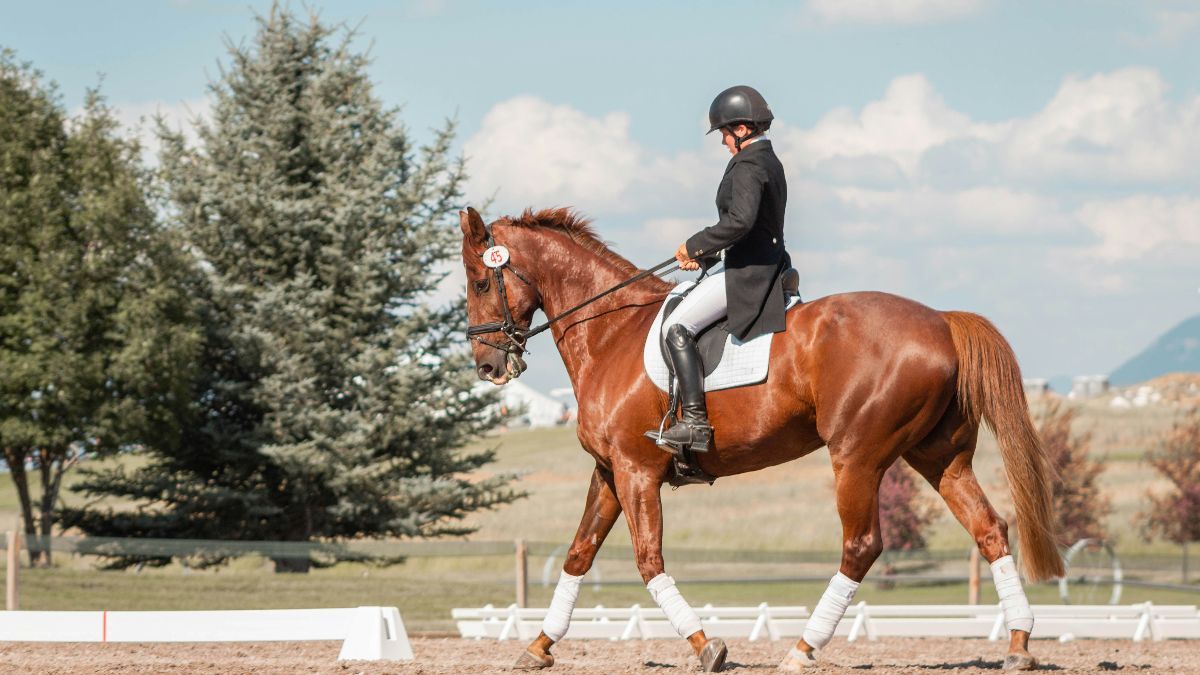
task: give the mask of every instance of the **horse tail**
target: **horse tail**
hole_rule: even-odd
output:
[[[990,321],[977,314],[953,311],[942,313],[949,326],[958,359],[957,398],[965,418],[976,425],[985,419],[997,439],[1016,511],[1022,569],[1027,579],[1037,581],[1063,576],[1064,567],[1056,542],[1051,480],[1053,471],[1029,415],[1020,369],[1010,345]]]

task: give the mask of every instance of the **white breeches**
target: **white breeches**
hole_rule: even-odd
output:
[[[662,325],[663,335],[671,325],[682,324],[694,337],[702,330],[715,323],[727,314],[727,301],[724,274],[724,269],[706,277],[688,293]]]

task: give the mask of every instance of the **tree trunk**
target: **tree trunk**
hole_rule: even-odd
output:
[[[54,461],[54,455],[48,450],[44,449],[37,453],[41,455],[37,470],[42,480],[42,499],[38,509],[38,525],[40,525],[41,537],[37,547],[41,552],[41,567],[48,567],[54,562],[50,550],[50,536],[53,532],[54,524],[54,502],[58,494],[58,482],[55,478],[55,472],[60,471],[59,462]]]
[[[311,560],[307,557],[302,558],[290,557],[284,558],[273,558],[274,568],[275,573],[309,573],[311,566]]]
[[[292,521],[292,531],[285,535],[285,539],[289,541],[300,541],[304,542],[311,541],[312,535],[312,514],[310,509],[307,505],[302,508],[300,522]],[[311,568],[311,558],[306,555],[302,557],[272,558],[275,573],[308,573]],[[299,490],[302,496],[308,496],[302,485]]]
[[[16,488],[21,508],[21,517],[27,541],[26,544],[30,565],[34,566],[39,557],[37,532],[33,513],[32,499],[29,492],[28,479],[25,469],[26,452],[13,448],[6,447],[3,452],[5,461],[8,467]]]
[[[50,567],[52,563],[52,553],[50,543],[50,539],[56,518],[54,508],[57,498],[65,462],[57,459],[48,451],[43,451],[41,455],[40,472],[42,491],[40,510],[41,541],[39,547],[41,554],[41,562],[43,567]]]

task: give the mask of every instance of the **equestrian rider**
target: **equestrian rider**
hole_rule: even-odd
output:
[[[791,266],[784,244],[784,215],[786,199],[786,182],[782,166],[765,134],[774,117],[764,98],[750,86],[734,86],[718,94],[709,108],[710,133],[718,129],[732,157],[716,192],[719,222],[696,233],[680,245],[675,255],[683,270],[710,269],[724,257],[724,269],[703,278],[679,304],[663,324],[663,332],[680,393],[680,421],[662,433],[659,442],[677,451],[705,452],[711,449],[712,434],[705,403],[703,366],[696,344],[697,333],[728,314],[728,332],[742,341],[785,330],[785,298],[780,275]]]

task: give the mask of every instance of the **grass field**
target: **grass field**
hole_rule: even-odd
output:
[[[96,570],[93,558],[62,555],[49,570],[22,570],[22,609],[176,609],[345,606],[376,604],[399,606],[412,630],[450,629],[449,608],[456,606],[504,605],[513,601],[513,557],[412,558],[406,564],[385,568],[348,562],[304,575],[273,575],[269,561],[253,556],[202,572],[178,566],[112,573]],[[790,464],[743,476],[723,478],[713,487],[696,486],[664,492],[666,560],[686,596],[693,604],[814,604],[825,584],[819,581],[730,583],[732,578],[828,577],[835,572],[841,529],[833,504],[831,469],[827,452],[821,450]],[[531,497],[497,510],[472,515],[468,522],[480,529],[470,539],[484,541],[525,540],[568,543],[577,525],[592,461],[579,447],[572,428],[503,433],[479,441],[479,446],[498,447],[498,461],[489,470],[521,473],[520,485]],[[1154,434],[1170,425],[1175,413],[1169,408],[1113,411],[1100,405],[1082,406],[1078,429],[1094,434],[1094,452],[1109,464],[1101,482],[1115,505],[1108,524],[1120,552],[1178,555],[1178,548],[1160,543],[1147,544],[1138,537],[1134,516],[1142,509],[1146,491],[1163,484],[1141,460]],[[608,542],[612,555],[597,562],[598,577],[609,583],[597,589],[586,583],[580,604],[630,605],[649,601],[630,556],[628,531],[619,522]],[[672,550],[713,549],[759,552],[800,550],[822,552],[826,562],[799,565],[672,562]],[[900,585],[887,591],[867,582],[859,598],[878,603],[966,602],[966,584]],[[929,535],[932,549],[962,552],[961,563],[950,562],[930,572],[964,575],[971,540],[945,509]],[[1009,502],[994,441],[985,433],[975,463],[984,486],[1002,512]],[[1200,593],[1126,588],[1123,600],[1194,604]],[[541,586],[545,557],[530,558],[530,604],[545,606],[553,588]],[[11,482],[5,477],[0,485],[0,524],[15,522],[17,504]],[[1033,602],[1057,602],[1057,588],[1041,585],[1030,590]],[[549,579],[556,579],[562,554],[547,567]],[[993,602],[985,568],[983,602]],[[81,497],[64,489],[64,500],[77,504]],[[935,493],[926,487],[927,498],[937,500]]]

